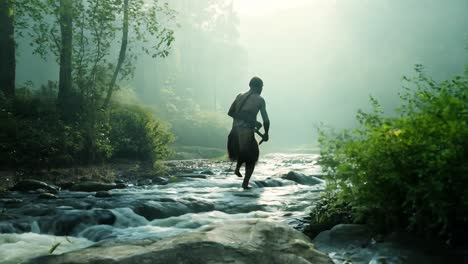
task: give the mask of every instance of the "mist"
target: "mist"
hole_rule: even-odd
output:
[[[298,1],[276,2],[278,6],[268,12],[262,12],[266,5],[249,8],[248,1],[237,0],[240,13],[240,32],[241,40],[247,51],[249,60],[248,74],[263,76],[265,83],[264,95],[267,101],[272,120],[272,138],[280,144],[310,144],[314,138],[314,126],[320,122],[335,127],[347,127],[354,124],[354,117],[358,108],[366,108],[370,94],[382,102],[384,109],[391,111],[398,102],[398,93],[402,86],[402,76],[413,74],[412,69],[415,64],[423,64],[429,73],[437,79],[447,78],[462,71],[467,62],[466,41],[468,37],[468,20],[465,12],[468,8],[466,1],[413,1]]]
[[[338,128],[354,126],[356,110],[369,108],[369,95],[378,99],[389,115],[398,103],[404,75],[413,75],[414,64],[422,64],[429,75],[441,80],[462,72],[468,61],[466,48],[468,37],[467,1],[461,0],[446,1],[436,0],[419,1],[323,0],[256,1],[248,0],[220,1],[193,1],[175,0],[168,3],[176,12],[175,41],[167,57],[154,59],[142,56],[135,62],[136,70],[132,79],[121,83],[120,87],[126,91],[123,97],[131,97],[153,108],[156,114],[170,123],[180,145],[201,145],[223,148],[232,119],[225,114],[237,94],[248,90],[248,83],[251,77],[258,76],[264,80],[263,94],[271,120],[271,141],[264,148],[268,150],[283,150],[305,145],[312,146],[316,144],[316,127],[322,124]],[[45,62],[32,55],[26,41],[19,43],[18,73],[17,82],[23,84],[29,81],[39,84],[56,79],[57,66],[53,60]],[[207,130],[219,130],[205,140],[206,132],[201,133],[176,124],[193,122],[204,118],[211,122],[216,119],[215,126],[205,125]]]

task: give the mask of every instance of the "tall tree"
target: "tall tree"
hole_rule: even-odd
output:
[[[88,106],[92,105],[106,108],[110,101],[114,90],[118,88],[117,81],[132,76],[134,69],[134,64],[139,50],[153,57],[165,57],[174,38],[171,24],[175,17],[174,12],[167,3],[162,4],[157,0],[86,0],[81,1],[65,0],[56,1],[52,0],[36,0],[39,11],[32,16],[35,23],[31,31],[36,53],[40,54],[45,59],[50,52],[57,57],[60,67],[59,93],[58,98],[59,104],[65,105],[72,89],[76,89]],[[115,34],[122,32],[120,51],[115,62],[116,48],[114,44],[120,39]]]
[[[131,51],[135,48],[140,48],[146,54],[151,56],[152,58],[168,56],[171,44],[174,40],[174,33],[169,24],[164,24],[164,22],[169,23],[175,19],[175,11],[171,9],[167,3],[161,4],[156,0],[151,1],[141,0],[133,0],[131,1],[125,0],[122,5],[123,14],[122,23],[122,36],[120,50],[118,60],[110,83],[108,87],[103,105],[104,110],[108,107],[110,101],[114,90],[115,90],[117,78],[120,74],[122,79],[132,75],[134,68],[133,64],[137,58],[137,54]],[[131,30],[132,37],[129,39],[129,30]],[[162,18],[166,18],[165,22]]]
[[[14,8],[12,0],[0,0],[0,88],[3,92],[7,98],[13,98],[15,95],[15,70],[16,66],[15,59],[15,51],[14,28]]]
[[[129,12],[129,0],[124,0],[123,6],[122,39],[121,44],[118,61],[112,77],[112,79],[109,85],[103,106],[103,108],[107,108],[109,104],[116,82],[119,73],[122,67],[125,57],[127,49],[128,40],[129,22],[128,16]]]
[[[61,34],[60,57],[59,89],[58,96],[58,104],[62,111],[62,113],[67,119],[70,118],[70,114],[67,108],[70,99],[72,88],[72,54],[73,48],[72,44],[73,34],[73,0],[60,0],[59,15],[60,30]]]

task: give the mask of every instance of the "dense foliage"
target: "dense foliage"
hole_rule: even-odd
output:
[[[167,3],[149,2],[142,0],[131,1],[95,0],[79,1],[65,0],[61,1],[35,0],[33,1],[8,1],[3,4],[8,9],[9,31],[0,31],[2,40],[7,38],[13,40],[1,47],[11,47],[9,56],[15,58],[15,39],[28,35],[33,52],[46,60],[54,57],[59,65],[58,82],[51,81],[41,88],[15,89],[14,85],[2,90],[0,100],[2,128],[0,132],[0,165],[19,168],[46,168],[98,163],[113,158],[123,157],[123,152],[128,151],[125,158],[141,159],[145,161],[153,161],[167,156],[167,145],[171,140],[171,136],[165,127],[150,114],[141,108],[118,104],[109,109],[113,92],[119,88],[118,80],[131,78],[139,51],[154,58],[167,56],[171,45],[174,39],[171,21],[175,20],[175,14]],[[2,65],[2,74],[8,77],[8,83],[14,84],[15,65]],[[122,145],[126,140],[133,145],[126,147]],[[114,43],[121,43],[119,50]]]
[[[359,112],[357,116],[359,123],[358,128],[337,133],[321,131],[321,156],[320,163],[328,177],[328,192],[337,197],[337,203],[349,203],[356,220],[371,222],[374,226],[387,231],[404,228],[420,233],[454,239],[468,223],[468,137],[468,72],[449,81],[436,82],[424,74],[421,66],[416,66],[417,77],[404,79],[411,85],[401,97],[403,104],[397,109],[398,117],[384,117],[382,109],[376,100],[372,99],[374,109],[372,113]]]
[[[3,105],[0,117],[2,124],[0,147],[1,167],[15,167],[21,169],[35,169],[63,167],[100,162],[118,158],[133,159],[152,163],[157,160],[164,159],[169,153],[168,145],[172,142],[172,137],[166,125],[156,119],[152,113],[136,105],[114,103],[110,112],[97,111],[92,122],[87,121],[90,115],[86,113],[85,118],[78,118],[76,122],[66,123],[60,120],[56,100],[57,94],[56,85],[52,83],[38,90],[18,89],[15,101],[11,103],[2,98]]]
[[[170,150],[168,146],[173,140],[172,134],[168,132],[168,127],[162,122],[158,121],[150,111],[136,105],[114,105],[110,112],[110,141],[114,151],[113,158],[137,159],[144,161],[151,161],[160,160],[168,157]]]

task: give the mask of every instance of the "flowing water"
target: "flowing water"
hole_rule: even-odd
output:
[[[251,218],[262,218],[284,223],[299,229],[313,204],[324,188],[324,184],[320,179],[321,169],[314,163],[319,155],[305,154],[268,154],[261,159],[251,180],[252,190],[244,190],[240,188],[242,180],[234,175],[230,163],[204,160],[172,161],[167,164],[180,173],[170,176],[168,185],[155,185],[149,184],[141,186],[130,184],[127,189],[111,190],[112,198],[96,198],[93,193],[62,191],[58,194],[59,198],[55,200],[38,199],[37,193],[25,193],[9,192],[0,201],[3,211],[0,220],[0,263],[18,263],[29,258],[47,254],[56,246],[53,255],[90,246],[96,243],[111,243],[116,240],[130,243],[144,239],[154,240],[195,230],[202,226],[215,223],[221,224],[228,219]],[[292,177],[283,177],[291,171],[298,172]]]

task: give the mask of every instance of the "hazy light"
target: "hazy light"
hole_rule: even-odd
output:
[[[277,12],[279,10],[287,8],[292,8],[304,5],[311,0],[234,0],[234,8],[238,11],[240,15],[266,15]],[[318,0],[318,2],[322,2],[325,0]]]

